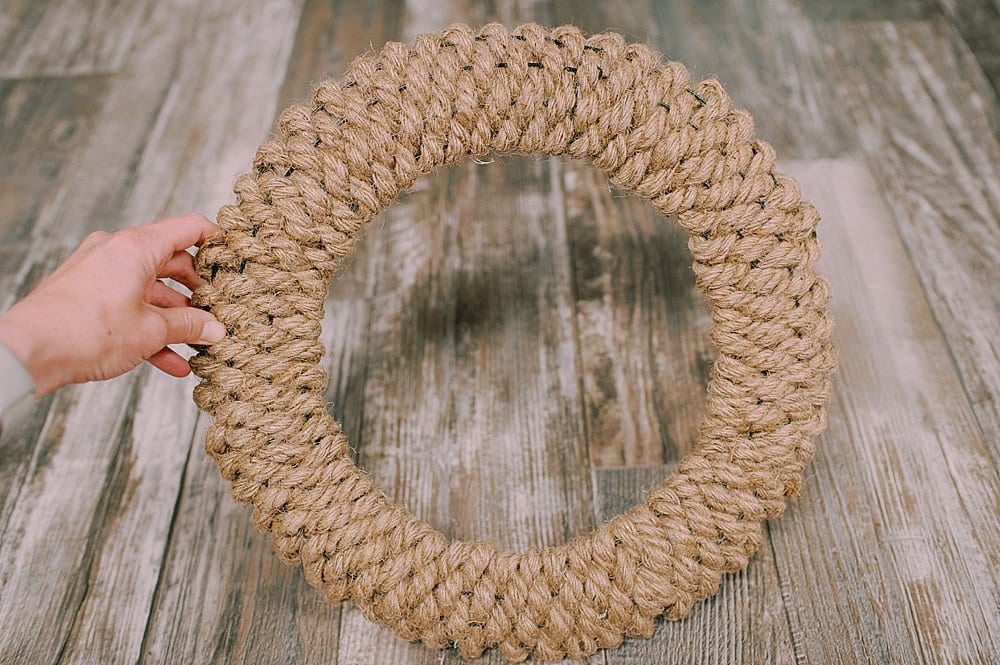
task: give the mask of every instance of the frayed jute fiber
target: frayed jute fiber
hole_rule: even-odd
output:
[[[827,282],[816,272],[818,215],[791,177],[776,172],[774,149],[754,137],[752,117],[734,108],[717,80],[692,83],[686,68],[612,32],[588,37],[573,27],[522,26],[511,32],[495,23],[478,30],[458,25],[353,61],[342,79],[316,84],[310,105],[293,105],[281,113],[276,136],[259,147],[251,172],[237,178],[236,204],[222,207],[217,218],[224,233],[201,248],[196,266],[208,283],[194,294],[194,304],[209,308],[227,327],[229,336],[199,353],[190,363],[202,381],[195,391],[196,405],[214,417],[205,444],[239,501],[251,504],[254,524],[270,534],[283,561],[302,565],[307,580],[334,602],[351,599],[368,619],[390,626],[400,637],[473,657],[496,645],[506,660],[579,658],[621,643],[625,636],[651,636],[657,616],[677,620],[718,589],[723,574],[744,568],[761,541],[762,521],[777,516],[799,488],[821,430],[835,361]],[[627,512],[562,546],[509,554],[486,542],[452,541],[383,493],[353,462],[348,440],[327,409],[320,331],[329,282],[370,220],[420,177],[440,166],[491,153],[540,153],[584,159],[606,172],[613,186],[638,193],[689,231],[696,285],[712,308],[711,338],[718,352],[707,390],[706,414],[695,447],[674,473]]]

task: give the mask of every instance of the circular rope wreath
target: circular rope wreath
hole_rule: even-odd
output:
[[[510,33],[500,25],[456,26],[354,61],[342,81],[325,80],[314,87],[311,107],[295,105],[280,114],[279,135],[259,147],[252,172],[238,177],[235,203],[219,210],[222,236],[205,244],[197,256],[198,270],[209,282],[195,293],[194,304],[209,308],[228,327],[228,336],[191,359],[201,383],[194,391],[197,406],[215,417],[205,442],[238,500],[253,505],[253,523],[270,534],[283,561],[302,564],[306,579],[335,602],[351,598],[368,619],[390,626],[399,636],[474,657],[495,644],[506,660],[578,658],[621,643],[624,636],[651,636],[656,617],[679,618],[718,588],[722,574],[743,568],[760,543],[763,520],[779,515],[798,489],[814,448],[811,440],[823,427],[833,365],[828,283],[812,269],[819,255],[816,209],[801,200],[796,181],[775,171],[774,149],[754,137],[750,114],[730,108],[727,95],[715,79],[693,85],[685,68],[613,33],[586,37],[573,26],[548,30],[530,23]],[[614,186],[638,193],[689,231],[697,286],[711,304],[717,358],[711,371],[705,417],[695,449],[666,480],[630,510],[564,545],[518,553],[499,552],[490,542],[452,541],[382,493],[352,459],[347,438],[326,408],[320,327],[330,279],[368,222],[422,174],[469,156],[484,156],[492,151],[565,155],[589,161],[606,172]]]

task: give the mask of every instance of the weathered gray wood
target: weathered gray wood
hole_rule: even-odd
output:
[[[288,568],[279,563],[267,538],[252,527],[246,509],[233,503],[216,467],[197,449],[192,457],[160,589],[148,631],[144,660],[151,662],[203,662],[208,661],[318,663],[336,663],[341,607],[328,604],[319,593],[306,584],[299,569]],[[363,342],[367,310],[363,282],[348,271],[335,278],[324,324],[324,337],[331,350],[327,360],[333,367],[330,394],[336,416],[345,420],[345,429],[350,432],[361,412],[359,396],[364,378],[350,380],[357,345]],[[338,25],[345,32],[329,34],[319,28],[333,28],[316,16],[317,3],[306,6],[284,87],[287,102],[305,98],[314,75],[309,66],[325,56],[325,46],[347,40],[343,48],[362,48],[346,38],[365,34],[346,19]],[[262,95],[272,113],[277,109],[272,96]],[[364,264],[364,248],[355,256],[355,263]],[[276,88],[282,85],[280,75],[273,78]],[[245,170],[249,156],[235,170]],[[201,431],[195,440],[200,444],[205,436]]]
[[[203,431],[194,437],[197,443],[180,497],[161,581],[146,631],[143,658],[149,662],[330,662],[329,654],[336,653],[339,610],[307,587],[299,571],[281,565],[267,539],[250,525],[246,509],[231,501],[228,486],[202,452]],[[235,43],[216,44],[217,76],[206,78],[195,67],[185,68],[183,92],[176,95],[149,141],[153,149],[141,163],[136,200],[153,201],[167,209],[190,206],[192,201],[203,201],[213,209],[231,198],[232,174],[246,169],[257,146],[271,128],[278,98],[302,9],[297,1],[213,7],[201,24],[205,39],[230,21],[243,30],[231,36]],[[215,163],[211,179],[195,165]],[[195,127],[190,122],[191,108],[203,120]],[[229,98],[221,107],[216,96],[221,89]],[[174,182],[173,189],[160,190],[155,183]]]
[[[73,630],[61,649],[59,663],[93,663],[134,662],[140,651],[146,618],[156,588],[163,551],[171,526],[171,515],[181,481],[178,471],[187,459],[197,416],[194,409],[180,408],[190,393],[193,381],[178,381],[147,368],[135,377],[119,435],[108,442],[113,446],[100,498],[102,518],[94,520],[87,547],[94,552],[93,560],[77,571],[65,571],[66,576],[79,576],[85,584],[85,594],[74,611]],[[32,511],[31,519],[44,518],[44,509]],[[82,411],[84,421],[94,419],[94,412]],[[85,445],[93,444],[84,436]]]
[[[628,465],[678,459],[691,449],[700,423],[708,368],[714,354],[707,336],[710,320],[706,306],[696,292],[684,233],[636,197],[609,191],[605,177],[592,169],[575,163],[567,166],[566,184],[570,242],[574,252],[575,291],[587,400],[593,464],[614,464],[616,453]],[[607,663],[732,662],[791,662],[794,656],[769,542],[766,538],[752,568],[728,579],[719,595],[699,606],[686,621],[661,623],[651,640],[629,640],[619,649],[605,653]],[[738,105],[750,107],[758,118],[760,109],[742,99],[723,72],[702,67],[707,54],[716,63],[727,32],[742,30],[741,23],[730,23],[710,5],[683,6],[675,3],[630,11],[607,4],[587,6],[583,26],[595,32],[605,26],[643,35],[653,15],[658,14],[652,46],[687,64],[695,77],[708,70],[724,81]],[[594,469],[597,518],[602,520],[629,509],[647,489],[664,478],[672,465],[641,468]],[[732,53],[728,68],[745,76],[747,56],[759,61],[756,53]],[[764,100],[770,118],[788,111],[784,104],[775,108]],[[794,145],[801,152],[824,151],[811,145]],[[747,40],[731,39],[727,43],[746,48]],[[787,51],[778,62],[787,67]]]
[[[997,47],[997,32],[1000,27],[1000,7],[995,0],[938,0],[941,9],[957,27],[964,41],[975,56],[980,66],[996,93],[1000,94],[1000,51]],[[1000,125],[994,123],[994,131],[1000,134]],[[999,111],[994,108],[994,119]]]
[[[158,374],[136,373],[115,383],[67,389],[55,399],[57,405],[16,502],[11,509],[0,558],[4,582],[0,612],[7,630],[2,653],[16,654],[30,662],[134,662],[139,655],[197,413],[189,397],[192,382],[179,382]],[[147,21],[140,51],[108,86],[107,100],[85,147],[64,167],[76,177],[39,213],[18,277],[36,275],[38,263],[75,245],[86,231],[150,221],[167,213],[218,204],[228,192],[237,164],[246,164],[270,124],[274,102],[298,17],[296,2],[274,2],[251,7],[237,3],[177,3],[159,5]],[[38,625],[45,625],[47,639],[37,640]],[[222,164],[206,176],[205,164]],[[232,106],[216,102],[221,93]]]
[[[702,413],[709,366],[714,355],[708,335],[711,323],[708,307],[695,289],[686,233],[636,196],[610,191],[605,174],[580,163],[566,164],[562,181],[574,273],[574,292],[591,463],[596,466],[644,465],[675,461],[690,451],[696,439]]]
[[[108,76],[60,77],[0,81],[0,137],[7,173],[0,181],[0,256],[0,308],[7,308],[28,285],[18,284],[18,271],[29,249],[34,222],[43,207],[57,198],[62,185],[78,176],[68,165],[75,154],[87,143],[108,85]]]
[[[0,22],[0,76],[11,77],[100,73],[116,72],[121,67],[144,19],[148,16],[151,2],[146,0],[65,0],[50,3],[33,0],[14,0],[6,4]]]
[[[403,0],[392,0],[381,2],[370,0],[305,0],[297,33],[279,97],[278,109],[293,103],[308,101],[311,85],[327,77],[337,77],[354,58],[377,47],[386,41],[399,38],[401,25],[406,16]]]
[[[304,5],[294,45],[279,97],[278,109],[293,103],[308,103],[312,85],[326,77],[337,77],[352,59],[372,49],[374,42],[382,43],[399,37],[400,26],[405,13],[399,3],[352,0],[331,3],[324,0],[307,0]],[[322,338],[326,352],[325,362],[329,377],[327,394],[330,410],[352,442],[360,440],[364,401],[365,361],[364,352],[370,306],[369,267],[370,251],[368,233],[359,239],[357,250],[332,279],[325,309]],[[384,226],[385,220],[374,223],[376,228]]]
[[[0,81],[0,140],[9,174],[0,185],[0,305],[27,291],[91,230],[142,223],[194,207],[212,215],[269,130],[275,110],[307,96],[310,82],[339,72],[358,53],[454,22],[574,22],[589,31],[616,28],[689,65],[696,77],[716,75],[784,158],[862,154],[866,159],[784,162],[823,212],[824,271],[832,277],[842,364],[829,423],[801,497],[769,528],[759,555],[688,618],[590,659],[590,663],[747,662],[993,662],[999,658],[998,441],[997,281],[998,103],[989,83],[991,5],[942,1],[946,20],[921,1],[823,6],[797,1],[538,3],[308,1],[117,3],[12,1],[0,13],[0,76],[42,73],[47,77]],[[603,176],[583,164],[505,157],[490,165],[466,164],[423,180],[371,227],[354,258],[333,281],[324,324],[330,407],[380,486],[453,537],[491,539],[510,549],[562,542],[630,506],[689,449],[699,424],[708,367],[707,312],[694,291],[683,234],[636,198],[609,191]],[[64,389],[40,404],[23,435],[5,434],[0,457],[0,662],[113,662],[461,663],[457,655],[402,642],[348,605],[332,606],[278,559],[201,450],[206,422],[196,424],[190,385],[147,369],[105,384]],[[493,650],[481,662],[500,665]],[[97,71],[102,76],[50,76]]]
[[[464,164],[424,179],[371,226],[368,260],[371,306],[364,374],[364,417],[356,439],[360,463],[388,493],[453,538],[487,538],[511,550],[558,543],[590,527],[590,492],[578,391],[569,267],[558,181],[558,165],[536,159],[506,158],[489,165]],[[370,624],[350,605],[342,613],[340,663],[462,663],[454,652],[437,653],[417,644],[402,643],[387,629]],[[495,17],[457,3],[423,3],[411,6],[397,39],[407,39],[459,19],[478,24]],[[482,662],[501,663],[497,652],[490,651]]]
[[[574,284],[592,464],[599,465],[642,465],[675,461],[691,450],[699,428],[709,367],[714,355],[708,336],[711,321],[706,303],[696,291],[685,233],[637,197],[609,190],[606,178],[584,164],[567,164],[565,185],[574,271]],[[774,143],[781,154],[837,154],[848,144],[849,132],[824,102],[830,91],[823,87],[823,59],[799,48],[800,42],[811,39],[811,24],[792,13],[743,3],[611,3],[554,6],[555,21],[576,19],[590,32],[611,27],[629,34],[649,36],[650,45],[687,64],[694,77],[716,75],[728,89],[736,105],[750,109],[757,120],[758,133]]]
[[[748,569],[724,577],[719,593],[695,607],[691,615],[680,621],[660,621],[651,639],[629,639],[619,648],[605,653],[606,663],[618,665],[654,665],[712,663],[752,663],[789,664],[797,662],[770,540],[766,535]],[[605,520],[626,511],[642,499],[646,492],[666,478],[676,465],[616,468],[594,469],[595,507],[598,519]]]
[[[17,285],[35,271],[45,275],[91,231],[99,229],[110,230],[153,221],[162,210],[162,200],[139,210],[141,200],[134,207],[139,214],[131,217],[124,207],[130,199],[137,166],[143,159],[151,133],[157,130],[161,110],[179,91],[174,79],[182,66],[204,74],[204,59],[211,44],[192,44],[191,39],[198,24],[203,3],[196,0],[172,0],[156,4],[156,11],[148,16],[138,40],[142,47],[136,50],[125,69],[109,83],[98,115],[85,143],[65,156],[64,171],[72,174],[54,197],[38,209],[30,238],[17,262]],[[171,182],[162,182],[161,188],[169,191]]]
[[[793,5],[806,16],[821,21],[837,20],[870,21],[884,20],[901,21],[931,18],[940,12],[935,0],[894,0],[890,2],[869,2],[865,0],[840,0],[836,2],[811,2],[807,0],[794,0]]]
[[[126,414],[134,407],[134,387],[139,375],[135,373],[101,385],[91,385],[65,390],[54,401],[54,409],[35,447],[26,478],[11,509],[0,546],[0,626],[4,627],[0,653],[0,662],[55,663],[73,630],[78,609],[88,593],[90,570],[102,555],[99,533],[109,508],[110,493],[104,491],[106,483],[112,482],[128,455],[128,447],[120,445],[127,436]],[[39,639],[39,626],[44,626],[45,639]],[[93,418],[94,413],[102,413],[102,419]]]
[[[748,109],[753,115],[758,136],[772,144],[781,156],[804,158],[839,155],[850,151],[854,144],[852,128],[830,96],[827,80],[830,75],[821,55],[803,46],[815,41],[813,23],[782,3],[749,2],[736,0],[724,2],[659,2],[655,0],[611,0],[600,3],[559,4],[555,7],[556,20],[580,23],[589,31],[617,30],[660,51],[667,58],[685,63],[695,80],[716,77],[731,96],[735,107]]]
[[[769,526],[797,654],[808,662],[984,663],[1000,654],[1000,626],[997,535],[1000,531],[1000,482],[949,353],[949,349],[922,294],[914,267],[871,173],[857,160],[821,160],[782,164],[801,181],[804,194],[825,216],[819,232],[825,249],[820,268],[831,280],[840,364],[827,430],[822,437],[802,497],[784,517]]]
[[[162,428],[147,429],[146,416],[134,412],[144,374],[136,374],[105,384],[68,388],[36,407],[35,420],[46,419],[43,432],[29,426],[18,445],[31,453],[14,501],[6,504],[0,568],[0,624],[5,625],[0,662],[53,662],[64,656],[70,660],[92,648],[97,655],[111,650],[125,660],[136,656],[176,494],[176,483],[187,448],[182,416],[179,420],[181,456],[162,450]],[[126,189],[131,170],[128,159],[116,161],[114,147],[141,149],[145,133],[130,145],[127,138],[143,118],[122,117],[121,108],[93,103],[66,109],[62,121],[51,116],[53,131],[79,113],[93,113],[92,127],[80,145],[65,151],[61,168],[65,178],[56,196],[45,196],[30,214],[36,218],[29,237],[20,243],[25,251],[4,269],[14,292],[22,294],[45,275],[91,229],[123,226],[115,200],[100,200],[94,176],[104,176]],[[156,70],[140,60],[141,73],[106,84],[107,100],[149,90]],[[169,387],[178,398],[188,391],[176,381]],[[39,141],[39,165],[52,164]],[[128,557],[112,554],[128,546],[128,538],[133,538]],[[115,580],[132,581],[125,596]],[[95,631],[102,636],[114,631],[114,637],[94,641]],[[160,84],[169,86],[170,70],[159,70],[168,76]],[[137,566],[131,556],[153,564]],[[39,113],[43,120],[59,107]],[[125,495],[138,497],[136,502],[123,502]],[[101,211],[91,216],[91,202]],[[120,544],[103,548],[108,539]],[[160,35],[150,35],[151,47]],[[96,166],[107,168],[104,172],[90,170]],[[173,48],[180,41],[175,31]],[[175,10],[174,21],[184,14]]]
[[[12,220],[19,209],[30,216],[29,234],[11,239],[16,250],[0,271],[0,302],[4,308],[26,293],[55,268],[88,232],[99,229],[110,230],[152,220],[159,210],[146,210],[138,218],[126,218],[121,203],[128,198],[136,164],[144,149],[149,130],[154,124],[160,101],[171,86],[180,45],[190,35],[197,18],[198,2],[160,4],[161,13],[150,16],[146,33],[139,35],[145,48],[136,54],[129,68],[113,79],[89,77],[71,85],[70,79],[56,79],[48,86],[57,91],[60,80],[75,89],[83,85],[82,81],[103,81],[95,93],[102,99],[81,100],[76,109],[71,106],[57,119],[62,104],[48,103],[36,114],[41,122],[49,120],[51,132],[79,115],[91,114],[77,144],[71,145],[58,158],[43,140],[19,150],[16,138],[30,139],[46,130],[41,127],[34,128],[34,122],[13,128],[9,144],[15,155],[23,153],[21,169],[29,175],[37,168],[38,180],[4,198],[12,204]],[[17,435],[17,459],[30,459],[53,398],[48,398],[36,406],[32,423]],[[16,497],[19,478],[30,478],[15,475],[7,492]],[[65,182],[43,179],[45,168]],[[97,478],[90,483],[99,492],[104,480]],[[8,104],[8,119],[20,112]],[[32,161],[32,147],[37,151],[38,161]],[[0,521],[0,536],[5,528],[6,519]],[[13,91],[26,84],[11,83]],[[66,414],[56,413],[56,419],[64,419]],[[14,508],[4,505],[3,514]],[[73,98],[62,98],[68,106]],[[169,22],[173,30],[162,29]]]
[[[35,218],[40,208],[57,197],[60,188],[76,174],[65,168],[68,159],[85,144],[94,125],[94,118],[107,85],[106,77],[81,77],[0,81],[0,142],[8,172],[0,183],[0,312],[35,286],[43,274],[40,269],[18,278],[18,271],[29,246]],[[31,462],[35,442],[44,423],[51,397],[36,407],[31,420],[19,431],[6,431],[0,444],[0,535],[4,528]]]
[[[843,107],[857,126],[862,149],[888,203],[937,322],[942,328],[996,465],[1000,467],[1000,352],[996,332],[1000,330],[1000,292],[996,270],[1000,263],[1000,144],[991,129],[990,113],[997,110],[997,99],[983,78],[975,61],[951,24],[940,21],[897,24],[832,24],[822,32],[836,87],[844,102]]]
[[[277,112],[276,98],[287,64],[301,11],[301,0],[269,0],[248,5],[237,0],[222,0],[212,3],[202,3],[195,30],[187,39],[204,41],[204,51],[183,48],[173,84],[162,102],[137,167],[140,176],[135,182],[125,210],[130,219],[179,211],[195,206],[210,207],[204,212],[213,217],[217,206],[232,199],[231,186],[236,174],[247,169],[258,146],[273,126],[269,120]]]

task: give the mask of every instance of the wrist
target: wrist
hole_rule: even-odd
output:
[[[21,364],[36,383],[35,397],[39,398],[63,384],[58,377],[62,363],[52,355],[53,345],[47,341],[50,325],[46,326],[44,321],[38,321],[22,303],[19,303],[0,316],[0,341]]]

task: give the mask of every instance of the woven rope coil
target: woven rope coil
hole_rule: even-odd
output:
[[[823,428],[834,362],[827,282],[813,270],[819,253],[816,209],[801,200],[796,181],[775,171],[775,151],[754,137],[752,117],[733,108],[717,80],[692,84],[687,69],[613,33],[585,37],[577,28],[525,25],[511,32],[493,23],[476,31],[460,24],[354,61],[341,81],[325,80],[314,87],[311,106],[293,105],[280,115],[278,135],[259,147],[252,172],[237,178],[237,204],[223,207],[217,216],[224,235],[207,243],[197,255],[198,270],[209,282],[194,294],[195,305],[209,308],[227,327],[229,336],[193,357],[196,404],[214,417],[205,444],[239,501],[252,505],[254,524],[270,534],[283,561],[302,564],[307,580],[334,602],[351,599],[368,618],[436,648],[454,646],[466,658],[498,645],[504,659],[583,657],[633,636],[650,636],[657,617],[679,618],[718,589],[722,574],[743,568],[760,543],[763,520],[779,515],[797,490],[814,451],[812,440]],[[454,542],[386,497],[352,461],[348,440],[326,407],[320,326],[330,279],[370,220],[425,173],[458,160],[492,152],[542,153],[584,159],[604,170],[615,186],[638,193],[689,231],[697,287],[711,304],[717,358],[711,371],[705,415],[694,450],[663,483],[627,512],[562,546],[507,554],[488,542]]]

